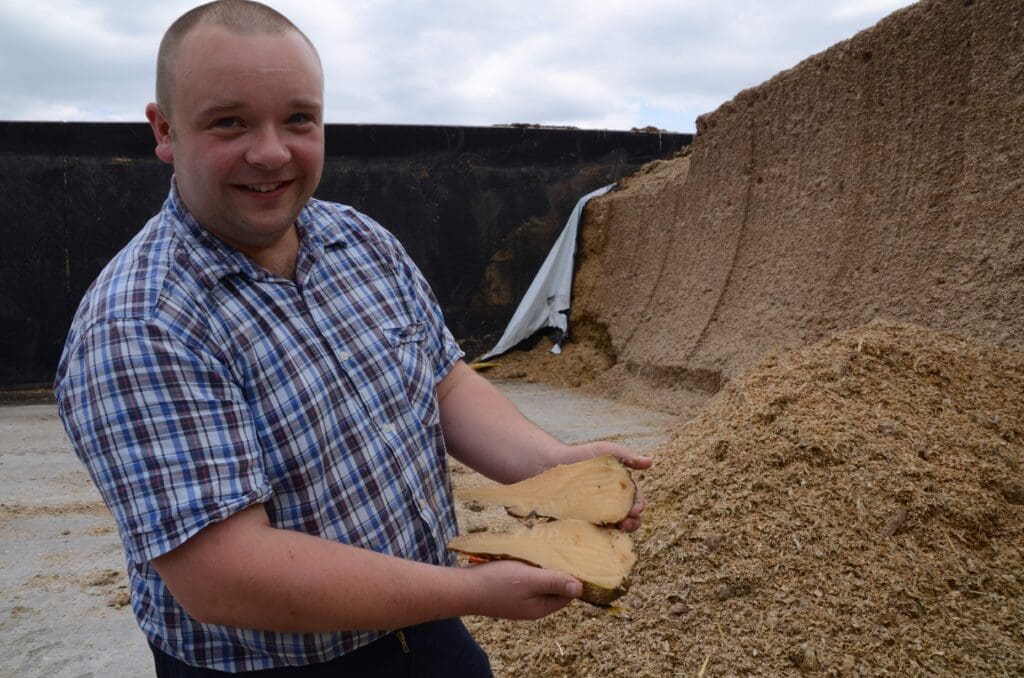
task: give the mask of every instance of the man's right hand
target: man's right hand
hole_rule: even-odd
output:
[[[518,561],[507,560],[474,565],[464,569],[465,574],[471,577],[479,594],[480,608],[472,613],[487,616],[520,620],[531,620],[538,619],[561,609],[582,594],[582,585],[578,580],[567,574],[551,570],[534,567]]]
[[[580,583],[569,575],[512,561],[503,561],[465,568],[442,567],[398,558],[272,526],[264,506],[254,505],[200,531],[185,543],[153,561],[153,565],[184,609],[198,621],[235,627],[290,632],[306,632],[398,628],[432,620],[472,614],[523,620],[540,618],[562,608],[581,593]]]

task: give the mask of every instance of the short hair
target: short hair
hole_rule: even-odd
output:
[[[182,15],[167,29],[160,43],[157,60],[156,87],[156,102],[165,116],[171,116],[171,92],[173,88],[173,72],[180,45],[189,32],[201,24],[210,24],[223,27],[233,32],[242,34],[263,33],[273,35],[293,31],[301,36],[319,60],[319,54],[309,38],[285,16],[273,8],[252,0],[215,0],[194,8]]]

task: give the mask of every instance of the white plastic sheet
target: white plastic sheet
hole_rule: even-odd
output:
[[[560,330],[563,337],[568,331],[568,313],[571,301],[571,292],[578,228],[587,201],[611,191],[616,185],[610,184],[585,195],[576,204],[562,232],[547,256],[512,317],[504,333],[495,346],[479,360],[485,360],[506,352],[541,328],[552,327]],[[552,348],[552,353],[560,353],[560,342]]]

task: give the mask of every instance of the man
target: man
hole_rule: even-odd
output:
[[[244,0],[226,0],[197,7],[172,24],[160,46],[156,102],[146,107],[161,159],[175,166],[171,192],[162,210],[107,266],[84,297],[70,331],[55,384],[60,414],[73,444],[115,516],[124,543],[134,612],[152,647],[158,675],[216,675],[210,671],[245,672],[303,667],[311,675],[407,673],[489,675],[487,659],[457,618],[466,614],[533,620],[560,609],[580,594],[580,583],[570,576],[509,561],[458,569],[444,545],[456,533],[445,451],[495,481],[514,482],[554,465],[612,452],[637,469],[651,462],[611,443],[565,446],[530,423],[498,391],[464,364],[429,287],[393,236],[352,208],[311,199],[323,167],[323,77],[318,54],[305,36],[274,9]],[[636,529],[643,504],[640,500],[622,529]]]

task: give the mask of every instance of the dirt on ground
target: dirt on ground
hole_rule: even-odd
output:
[[[655,162],[588,206],[581,235],[569,334],[562,356],[549,355],[545,339],[531,351],[502,357],[492,374],[579,387],[676,414],[678,438],[657,451],[657,466],[646,476],[649,504],[646,527],[637,535],[641,562],[624,610],[610,613],[579,605],[534,625],[474,620],[473,626],[504,675],[712,675],[810,673],[829,675],[1010,675],[1024,673],[1022,586],[1024,529],[1024,144],[1024,4],[1014,0],[924,0],[748,91],[700,119],[693,147],[673,160]]]
[[[656,465],[643,479],[648,503],[645,525],[636,536],[639,561],[623,610],[609,612],[579,604],[536,624],[472,620],[472,630],[490,652],[499,675],[693,675],[780,674],[803,671],[828,675],[1021,675],[1024,666],[1024,353],[914,326],[878,324],[850,330],[805,349],[769,356],[724,389],[668,443],[655,451]]]

